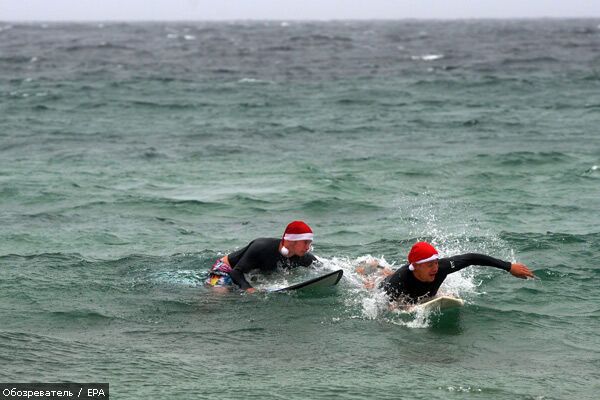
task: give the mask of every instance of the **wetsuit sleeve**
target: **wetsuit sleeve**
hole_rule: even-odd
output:
[[[511,263],[509,262],[494,258],[486,255],[474,253],[468,253],[447,258],[442,260],[449,262],[447,263],[448,269],[447,273],[451,273],[456,272],[466,267],[474,265],[488,266],[510,271],[511,267]]]
[[[249,272],[258,267],[260,263],[258,258],[260,251],[257,247],[251,245],[241,258],[239,260],[236,265],[229,274],[235,284],[237,284],[240,288],[244,290],[252,287],[246,279],[244,274]]]
[[[255,266],[258,253],[255,242],[254,240],[247,247],[243,249],[243,253],[237,255],[235,261],[235,265],[229,274],[235,284],[244,290],[252,287],[246,279],[244,274],[250,272]]]
[[[229,274],[232,279],[233,282],[241,288],[239,289],[245,290],[252,287],[246,279],[241,269],[237,267],[234,267]]]

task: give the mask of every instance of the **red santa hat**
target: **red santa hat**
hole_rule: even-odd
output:
[[[293,241],[309,240],[313,240],[313,231],[305,222],[301,221],[292,221],[286,228],[283,237],[284,240]]]
[[[436,260],[439,258],[438,252],[432,245],[426,242],[416,242],[411,249],[408,255],[409,266],[409,270],[414,271],[414,265],[431,261]]]

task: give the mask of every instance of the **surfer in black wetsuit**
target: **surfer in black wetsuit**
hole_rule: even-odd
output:
[[[534,278],[533,274],[524,264],[507,262],[482,254],[469,253],[446,258],[439,258],[437,250],[427,242],[418,242],[411,249],[408,256],[409,264],[401,267],[393,274],[385,279],[380,286],[387,294],[391,302],[416,303],[426,298],[435,296],[439,288],[448,275],[471,265],[478,265],[489,266],[502,269],[519,278]]]
[[[293,221],[287,226],[282,238],[259,238],[252,241],[248,245],[221,258],[212,267],[206,284],[215,287],[224,287],[234,284],[249,292],[253,293],[254,289],[243,275],[253,270],[264,272],[271,272],[279,268],[293,268],[299,266],[310,266],[317,258],[309,252],[313,239],[313,233],[310,227],[302,221]]]

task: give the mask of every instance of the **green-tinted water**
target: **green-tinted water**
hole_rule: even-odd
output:
[[[538,21],[406,22],[297,24],[256,23],[208,24],[0,25],[0,345],[0,381],[110,381],[113,398],[379,398],[593,399],[598,391],[600,296],[597,290],[600,200],[600,74],[598,20]],[[344,268],[345,276],[336,291],[322,296],[214,294],[201,285],[213,260],[259,236],[280,236],[286,223],[303,218],[315,229],[315,254],[324,259],[324,269]],[[408,315],[389,312],[381,295],[364,290],[353,270],[358,258],[371,255],[401,266],[412,243],[418,239],[432,240],[445,255],[474,251],[523,262],[535,270],[539,280],[522,282],[494,269],[471,268],[451,276],[442,288],[467,300],[465,308],[442,315]],[[318,272],[298,271],[290,275],[265,278],[264,285],[294,282]]]

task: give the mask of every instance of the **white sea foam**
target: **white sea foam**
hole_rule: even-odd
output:
[[[370,255],[361,256],[357,258],[353,261],[354,264],[369,263],[376,263],[381,266],[386,267],[391,267],[394,265],[389,263],[385,260],[385,259],[383,255],[380,257],[375,257],[369,254]]]
[[[409,328],[415,328],[419,329],[426,328],[430,326],[430,319],[432,315],[432,311],[419,308],[415,311],[411,313],[406,311],[400,310],[396,310],[395,314],[399,316],[403,316],[405,314],[411,314],[409,318],[405,320],[401,318],[396,320],[391,320],[392,323],[405,326]]]
[[[178,34],[172,33],[170,33],[165,36],[169,39],[177,39],[179,37]]]
[[[184,39],[190,41],[194,40],[197,38],[193,35],[184,35]]]
[[[255,84],[271,84],[275,82],[270,81],[257,79],[253,78],[243,78],[239,80],[238,79],[238,83]]]
[[[293,284],[287,279],[283,276],[278,276],[277,278],[269,280],[269,282],[255,281],[251,283],[256,289],[261,290],[272,291],[283,288],[287,287]],[[248,279],[252,280],[252,275],[248,275]],[[259,279],[264,278],[257,275],[255,276]]]
[[[366,255],[353,260],[346,258],[342,258],[334,257],[330,259],[318,258],[322,263],[324,268],[332,271],[342,269],[344,272],[344,278],[353,288],[364,288],[364,281],[362,276],[356,272],[356,267],[363,262],[374,260],[380,262],[380,265],[390,265],[382,258],[377,258],[370,255]]]
[[[423,55],[417,56],[412,56],[411,59],[414,60],[429,61],[433,61],[444,58],[444,55],[442,54],[427,54]]]
[[[452,392],[473,393],[478,393],[482,392],[482,390],[477,388],[475,388],[468,386],[465,387],[461,386],[448,386],[446,389],[447,391]],[[441,387],[438,389],[442,389]]]

